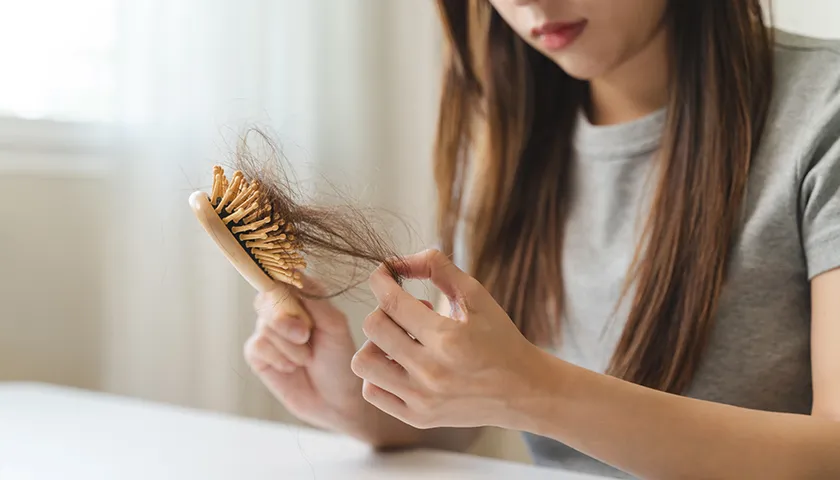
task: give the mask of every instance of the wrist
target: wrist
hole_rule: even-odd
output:
[[[568,414],[568,405],[575,382],[573,378],[576,374],[574,366],[537,347],[524,364],[527,368],[520,377],[522,380],[516,388],[511,389],[506,404],[506,408],[502,415],[503,425],[498,425],[503,428],[543,435],[548,435],[552,425],[562,421],[562,416]]]

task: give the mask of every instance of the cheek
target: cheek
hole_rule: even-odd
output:
[[[573,77],[588,80],[604,75],[617,68],[645,48],[662,25],[666,0],[631,0],[617,1],[607,0],[592,3],[604,4],[601,8],[592,10],[592,14],[588,15],[589,24],[581,37],[567,50],[556,55],[554,59],[558,65]]]
[[[624,56],[627,44],[621,32],[608,27],[603,28],[591,20],[589,25],[581,37],[568,49],[550,56],[559,66],[571,76],[583,80],[589,80],[603,75],[616,67]]]

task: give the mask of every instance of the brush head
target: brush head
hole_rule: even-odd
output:
[[[275,211],[266,190],[258,180],[249,181],[240,170],[235,171],[230,179],[226,177],[224,169],[214,165],[212,190],[209,195],[209,203],[221,221],[243,249],[260,268],[267,275],[273,279],[303,289],[300,270],[306,269],[306,262],[301,253],[301,245],[296,235],[295,225]]]

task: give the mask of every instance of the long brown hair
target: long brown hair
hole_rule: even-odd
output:
[[[627,279],[636,285],[627,323],[607,373],[636,383],[678,394],[688,386],[708,340],[727,271],[730,248],[735,239],[750,168],[766,118],[772,90],[772,32],[765,22],[760,0],[672,0],[669,10],[671,65],[671,87],[662,147],[659,153],[660,176],[644,236]],[[562,305],[561,247],[569,193],[571,142],[577,111],[589,97],[587,83],[574,79],[522,41],[486,0],[437,1],[446,36],[445,67],[435,154],[435,177],[438,189],[438,224],[444,253],[453,254],[457,224],[463,222],[471,273],[488,289],[530,340],[544,343],[556,338]],[[477,180],[466,196],[468,168]]]

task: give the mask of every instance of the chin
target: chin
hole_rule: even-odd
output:
[[[589,45],[580,43],[581,39],[577,42],[568,46],[564,49],[557,51],[548,50],[537,44],[531,44],[532,47],[539,51],[571,77],[583,81],[590,81],[606,74],[614,64],[610,55],[605,55],[606,52],[593,48]]]
[[[561,57],[551,58],[564,72],[573,78],[584,81],[589,81],[605,74],[608,69],[603,63],[594,61],[590,58],[574,58],[563,56]]]

